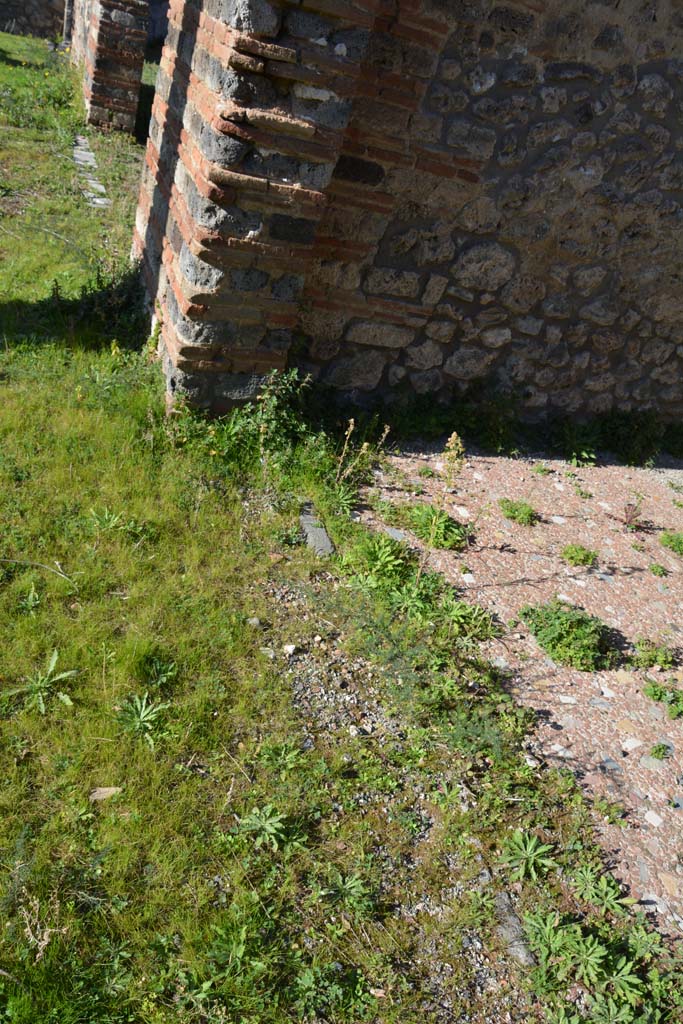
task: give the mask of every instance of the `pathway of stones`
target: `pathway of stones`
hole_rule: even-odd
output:
[[[106,189],[96,177],[97,163],[95,156],[85,136],[77,136],[73,150],[74,161],[84,184],[81,188],[89,206],[97,208],[105,208],[111,206],[111,200],[106,197]]]
[[[427,502],[474,526],[475,540],[465,552],[424,551],[430,567],[444,574],[468,600],[494,611],[503,625],[517,620],[521,606],[546,602],[557,596],[583,607],[633,643],[638,637],[658,641],[678,650],[679,661],[674,671],[617,669],[586,673],[558,666],[545,655],[523,625],[506,626],[501,640],[490,645],[489,656],[508,673],[509,685],[518,699],[538,713],[533,750],[536,759],[572,768],[587,795],[597,802],[599,837],[614,871],[644,908],[658,912],[660,928],[678,935],[683,928],[683,718],[672,720],[661,703],[654,702],[642,692],[649,679],[683,689],[683,559],[661,545],[662,530],[683,530],[683,465],[672,462],[654,469],[634,469],[607,463],[578,469],[561,460],[517,459],[471,455],[451,487],[445,471],[443,447],[426,445],[394,453],[377,476],[360,517],[373,528],[388,530],[372,506],[376,498],[397,503]],[[504,519],[497,503],[503,497],[526,500],[541,516],[537,524],[529,528]],[[572,568],[559,554],[566,544],[580,544],[598,553],[595,568]],[[637,529],[627,528],[628,505],[637,507]],[[625,817],[616,821],[604,801],[622,806]],[[650,753],[658,744],[666,744],[666,756],[661,760]],[[414,548],[425,548],[417,538],[404,531],[405,540]],[[667,575],[654,575],[651,565],[662,565]]]

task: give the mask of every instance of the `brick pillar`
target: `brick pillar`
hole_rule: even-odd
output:
[[[85,67],[84,90],[88,123],[114,127],[132,132],[135,127],[147,35],[148,13],[148,0],[75,0],[73,23],[73,59],[84,61]]]
[[[147,287],[161,323],[160,346],[171,396],[182,393],[195,405],[218,411],[255,394],[267,371],[284,368],[297,329],[305,280],[316,258],[315,239],[328,201],[327,193],[350,118],[361,69],[380,0],[307,0],[306,9],[284,0],[171,0],[168,34],[160,68],[137,219],[134,252],[142,258]]]

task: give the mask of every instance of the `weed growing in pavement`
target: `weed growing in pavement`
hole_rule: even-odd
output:
[[[683,690],[654,681],[650,681],[643,687],[643,693],[650,698],[666,705],[668,714],[670,718],[675,719],[683,716]]]
[[[588,549],[581,545],[571,544],[565,546],[561,553],[562,559],[570,565],[578,567],[579,566],[593,567],[597,562],[597,552]]]
[[[644,495],[639,493],[635,493],[632,501],[625,504],[622,514],[621,521],[628,532],[640,532],[646,530],[648,526],[647,522],[642,518],[642,506]]]
[[[671,749],[667,743],[660,742],[653,745],[650,750],[650,756],[657,760],[665,760],[671,756]]]
[[[414,533],[431,547],[442,549],[460,551],[469,545],[473,538],[473,529],[466,524],[459,523],[444,511],[429,505],[418,505],[410,506],[406,511],[406,519]]]
[[[546,476],[551,474],[552,470],[546,465],[542,463],[538,463],[532,466],[531,472],[537,475],[542,476]]]
[[[443,510],[424,503],[397,505],[382,501],[377,507],[380,514],[390,524],[408,529],[432,548],[461,551],[474,541],[474,529],[467,524],[460,523]]]
[[[683,556],[683,532],[666,531],[660,536],[660,541],[662,545],[673,552],[678,555]]]
[[[449,437],[446,442],[443,455],[446,481],[450,487],[454,487],[456,480],[462,471],[465,460],[465,445],[458,433],[454,431]]]
[[[669,575],[669,571],[662,565],[658,563],[654,563],[649,566],[650,572],[654,575],[661,578],[665,577]]]
[[[605,819],[611,824],[626,827],[627,822],[625,808],[618,802],[609,800],[605,798],[597,797],[593,799],[592,805],[596,813]]]
[[[524,526],[533,526],[539,521],[540,517],[530,504],[524,501],[518,501],[505,498],[501,498],[498,503],[502,513],[505,518]]]
[[[572,484],[575,494],[579,497],[585,500],[592,498],[593,496],[592,492],[584,489],[576,473],[568,470],[565,474],[566,477]]]
[[[636,640],[634,653],[629,660],[634,667],[640,669],[648,669],[657,666],[663,669],[672,668],[676,662],[675,652],[664,644],[658,644],[649,639],[641,638]]]
[[[612,666],[618,657],[608,627],[602,621],[579,608],[560,600],[556,599],[547,604],[535,606],[527,605],[520,610],[520,618],[529,628],[542,649],[557,663],[584,671],[595,671]]]

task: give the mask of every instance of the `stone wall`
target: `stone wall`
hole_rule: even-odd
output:
[[[476,382],[514,395],[531,415],[655,407],[667,419],[683,413],[683,212],[683,40],[683,9],[673,0],[311,0],[173,0],[138,216],[136,243],[161,323],[161,344],[171,393],[184,392],[193,403],[217,409],[254,392],[267,369],[295,364],[356,400],[398,388],[448,401]]]
[[[61,34],[64,11],[64,0],[3,0],[0,4],[0,30],[23,34],[55,38]]]
[[[72,19],[72,54],[74,60],[84,65],[84,92],[88,123],[114,127],[132,132],[135,127],[144,59],[149,11],[147,0],[74,0]]]

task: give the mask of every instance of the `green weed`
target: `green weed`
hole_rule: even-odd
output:
[[[543,650],[559,664],[585,671],[595,671],[613,665],[616,655],[609,629],[597,618],[576,607],[556,599],[546,605],[526,606],[520,610],[520,618],[529,628]]]
[[[149,700],[149,694],[145,693],[142,697],[135,695],[130,696],[123,704],[117,714],[118,721],[123,731],[143,740],[152,750],[154,747],[154,737],[161,724],[161,718],[170,705],[166,703],[155,703]]]
[[[269,847],[273,852],[277,852],[287,842],[287,831],[285,817],[276,811],[272,805],[266,805],[260,808],[256,807],[240,819],[238,830],[240,834],[247,835],[253,839],[254,848],[258,849],[263,846]]]
[[[551,855],[554,849],[552,844],[543,843],[535,835],[525,833],[518,829],[506,841],[500,862],[511,869],[511,879],[520,881],[528,877],[535,881],[541,876],[558,867],[558,863]]]
[[[666,531],[660,536],[660,541],[662,545],[673,552],[678,555],[683,556],[683,532]]]
[[[596,906],[600,913],[604,914],[608,913],[618,916],[624,914],[628,906],[635,902],[623,896],[618,882],[610,873],[597,871],[592,865],[581,865],[576,871],[571,881],[572,889],[578,897]]]
[[[513,500],[505,498],[499,500],[498,504],[505,518],[524,526],[532,526],[536,524],[540,518],[537,512],[526,502]]]
[[[420,504],[396,506],[385,503],[380,506],[380,512],[392,523],[409,529],[429,546],[438,549],[461,551],[473,542],[474,535],[473,528],[466,524],[459,523],[443,510],[427,504]]]
[[[77,675],[77,670],[70,670],[59,672],[55,672],[59,656],[58,651],[54,649],[45,671],[37,671],[26,679],[24,683],[4,691],[3,697],[9,699],[21,696],[23,707],[27,710],[36,710],[42,715],[46,714],[47,708],[53,697],[66,707],[72,707],[73,703],[71,697],[57,685]]]
[[[640,669],[647,669],[658,666],[665,670],[671,668],[675,665],[676,659],[673,650],[666,646],[644,638],[639,638],[635,644],[635,653],[631,656],[630,661],[633,666]]]
[[[562,559],[572,566],[582,566],[591,567],[595,565],[598,557],[596,552],[576,544],[565,545],[561,553]]]
[[[678,1002],[675,962],[671,961],[653,985],[649,964],[652,954],[659,948],[656,939],[651,942],[642,924],[626,935],[613,927],[612,921],[586,927],[556,912],[527,914],[525,922],[530,943],[538,959],[538,966],[532,971],[536,991],[545,993],[555,1000],[556,1010],[549,1020],[580,1023],[584,1021],[635,1024],[646,1019],[654,1011],[654,1019],[667,1020]],[[571,987],[582,992],[588,1012],[587,1017],[577,1009],[577,1004],[565,1001]]]
[[[670,718],[675,719],[683,716],[683,690],[657,682],[651,681],[643,687],[643,693],[650,698],[666,705],[668,714]]]

